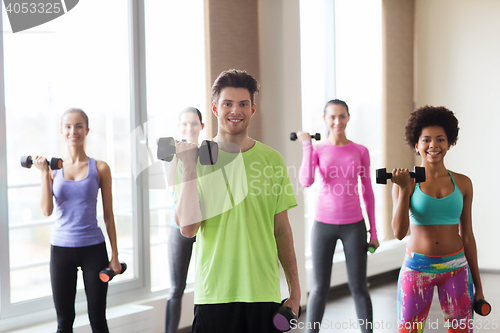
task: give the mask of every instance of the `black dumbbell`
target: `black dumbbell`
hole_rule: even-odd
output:
[[[114,271],[110,268],[108,267],[100,271],[99,276],[100,280],[104,282],[108,282],[112,280],[115,275]],[[121,262],[121,272],[118,274],[123,274],[126,270],[127,268],[127,264],[123,262]]]
[[[321,140],[321,136],[320,133],[315,133],[317,134],[311,135],[311,138],[316,140],[317,141]],[[290,140],[294,141],[298,139],[296,132],[292,132],[290,135]]]
[[[426,178],[425,169],[424,167],[419,167],[415,166],[414,168],[414,172],[410,172],[410,176],[415,179],[415,183],[425,182]],[[392,178],[392,173],[387,173],[385,168],[381,169],[377,169],[376,172],[376,183],[379,184],[387,184],[387,180]]]
[[[47,159],[46,161],[48,165],[53,170],[60,169],[62,168],[63,160],[59,158],[53,157],[50,162]],[[31,156],[22,156],[21,159],[21,166],[25,168],[31,168],[33,164],[33,160]]]
[[[487,316],[491,311],[491,306],[488,302],[483,299],[479,299],[479,300],[474,301],[474,311],[478,314],[482,316]]]
[[[276,312],[273,316],[273,324],[276,329],[282,332],[288,332],[292,327],[291,321],[294,320],[296,321],[301,315],[301,308],[299,305],[299,312],[298,317],[289,306],[283,306],[283,305],[287,299],[284,299],[281,304],[282,305]]]
[[[205,165],[213,165],[217,162],[218,154],[218,146],[216,142],[204,140],[201,145],[198,149],[198,153],[200,164]],[[171,137],[165,138],[159,138],[158,141],[157,158],[164,161],[171,162],[176,152],[175,143],[175,139]]]

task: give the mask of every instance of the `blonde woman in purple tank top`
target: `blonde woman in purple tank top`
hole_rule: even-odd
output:
[[[74,306],[76,293],[77,273],[78,268],[82,269],[87,299],[89,320],[94,333],[108,332],[105,312],[106,306],[107,284],[99,279],[99,271],[106,267],[110,268],[117,274],[121,273],[121,266],[119,262],[114,217],[112,205],[112,179],[109,166],[104,161],[97,161],[87,156],[85,150],[85,139],[89,132],[88,117],[82,109],[71,108],[64,113],[61,120],[61,133],[68,149],[61,170],[49,170],[44,156],[35,156],[34,165],[41,170],[41,198],[40,205],[44,215],[49,216],[55,211],[56,219],[51,240],[51,249],[50,268],[52,289],[58,324],[57,333],[71,332],[75,316]],[[108,260],[104,236],[97,222],[96,209],[99,187],[102,195],[104,220],[112,251],[111,260]]]

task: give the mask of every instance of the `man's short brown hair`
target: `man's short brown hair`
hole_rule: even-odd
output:
[[[212,101],[217,104],[221,93],[222,89],[227,87],[240,88],[244,88],[248,90],[250,94],[252,106],[254,103],[255,94],[259,91],[259,86],[258,82],[254,77],[243,70],[231,69],[232,70],[223,71],[214,82],[214,83],[211,89]]]

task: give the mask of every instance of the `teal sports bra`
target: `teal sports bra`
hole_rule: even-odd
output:
[[[434,198],[422,192],[418,183],[410,200],[410,207],[409,212],[410,224],[419,225],[450,225],[459,224],[463,206],[463,196],[460,190],[456,184],[450,172],[448,172],[454,185],[454,191],[448,196],[441,198]]]

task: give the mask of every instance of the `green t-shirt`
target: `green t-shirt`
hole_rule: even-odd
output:
[[[280,302],[280,279],[277,246],[274,235],[274,216],[282,211],[295,207],[297,204],[283,158],[277,151],[257,141],[249,151],[237,154],[230,154],[220,150],[216,166],[197,166],[198,181],[198,193],[203,219],[197,237],[195,255],[195,304],[208,304],[238,302]]]

